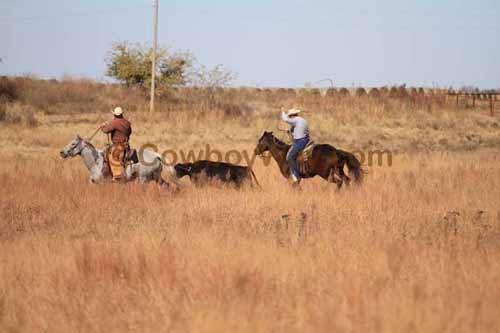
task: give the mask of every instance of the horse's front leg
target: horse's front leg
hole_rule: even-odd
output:
[[[125,169],[126,180],[129,181],[135,180],[138,176],[140,173],[140,165],[138,164],[128,164]]]
[[[168,189],[170,188],[170,184],[166,181],[160,176],[158,181],[157,182],[158,185],[160,189]]]
[[[152,170],[150,179],[154,180],[158,186],[159,189],[162,189],[169,188],[170,184],[162,178],[162,168],[161,164],[154,170]]]
[[[94,167],[96,168],[92,168],[90,171],[89,179],[91,183],[95,184],[99,184],[103,182],[104,181],[104,177],[102,173],[99,169],[100,168]]]

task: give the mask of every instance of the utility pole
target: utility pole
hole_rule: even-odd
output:
[[[152,76],[151,81],[150,112],[154,112],[155,83],[156,67],[157,42],[158,22],[158,8],[159,6],[158,1],[160,0],[153,0],[154,12],[154,24],[153,41],[152,64]]]

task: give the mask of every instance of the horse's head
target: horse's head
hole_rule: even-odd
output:
[[[183,163],[179,163],[174,166],[175,174],[177,178],[181,178],[187,175],[191,176],[193,169],[193,163],[187,163],[181,164]]]
[[[254,151],[256,155],[260,155],[266,151],[270,149],[274,139],[273,132],[268,132],[264,131],[263,135],[260,138]]]
[[[74,139],[60,151],[60,156],[65,159],[65,158],[72,157],[76,156],[80,154],[83,148],[84,144],[84,140],[78,135],[76,135]]]

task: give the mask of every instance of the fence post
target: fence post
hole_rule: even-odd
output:
[[[303,242],[307,241],[307,214],[303,212],[301,212],[300,216],[298,240]]]
[[[490,115],[493,116],[494,116],[494,106],[493,95],[491,94],[489,95],[490,105]]]

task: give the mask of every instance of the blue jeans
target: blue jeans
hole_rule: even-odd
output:
[[[287,160],[290,166],[291,173],[299,180],[300,176],[297,165],[296,159],[298,155],[299,152],[305,148],[309,141],[309,137],[305,137],[297,140],[294,140],[293,144],[289,151],[287,155]]]

